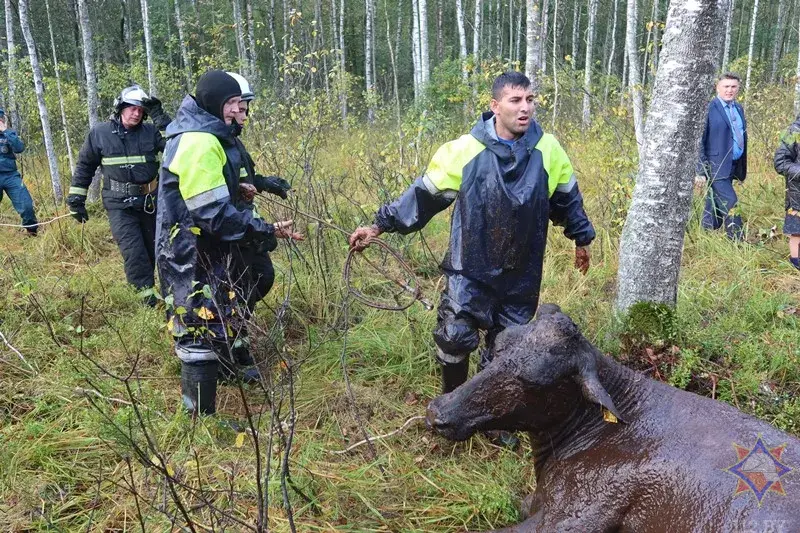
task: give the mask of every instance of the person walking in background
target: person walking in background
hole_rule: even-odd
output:
[[[0,107],[0,202],[5,192],[8,196],[14,208],[22,219],[22,225],[29,236],[36,237],[38,229],[38,222],[34,210],[33,200],[17,168],[16,154],[24,152],[25,145],[14,130],[9,128],[4,110]]]
[[[164,112],[160,101],[148,95],[137,85],[123,89],[114,102],[114,111],[108,121],[97,124],[89,133],[80,151],[66,202],[74,218],[82,223],[89,219],[85,204],[88,190],[97,168],[101,166],[104,179],[102,193],[103,205],[107,210],[111,231],[123,257],[126,280],[138,290],[154,287],[155,254],[154,250],[156,199],[158,180],[158,154],[163,151],[165,142],[160,132],[170,123],[170,117]],[[154,306],[157,300],[153,294],[143,300],[147,305]],[[149,115],[153,124],[144,122]]]
[[[717,96],[709,103],[704,133],[701,141],[697,173],[700,180],[705,179],[709,184],[702,222],[702,227],[706,229],[716,229],[724,227],[728,237],[738,241],[742,238],[743,222],[737,205],[738,199],[732,180],[744,181],[747,173],[747,147],[748,141],[746,121],[743,108],[735,99],[740,88],[740,77],[733,73],[724,73],[718,80],[716,86]]]
[[[783,233],[789,236],[789,261],[794,268],[800,270],[800,150],[798,144],[800,140],[800,114],[781,136],[780,143],[774,155],[774,169],[785,178],[786,187],[785,198],[785,213]]]

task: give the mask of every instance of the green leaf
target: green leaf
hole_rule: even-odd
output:
[[[201,229],[198,227],[193,227],[195,226],[189,228],[189,229],[193,234],[199,236],[201,233]]]

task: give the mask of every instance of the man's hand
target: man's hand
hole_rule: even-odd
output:
[[[350,247],[360,252],[364,250],[369,245],[368,241],[373,238],[377,238],[382,232],[375,224],[371,226],[358,227],[350,236],[349,241]]]
[[[86,209],[85,204],[74,204],[69,206],[70,213],[74,219],[80,223],[86,223],[89,219],[88,213]]]
[[[586,275],[589,269],[591,255],[589,245],[585,246],[577,246],[575,250],[575,268],[580,271],[584,275]]]
[[[152,117],[153,115],[163,111],[162,107],[162,103],[157,97],[151,96],[142,100],[143,107],[148,114]]]
[[[252,202],[257,192],[256,188],[254,185],[247,183],[239,183],[239,195],[247,202]]]
[[[287,199],[287,192],[291,189],[291,185],[285,180],[276,176],[264,176],[257,173],[254,178],[254,182],[256,189],[260,192],[265,191],[278,196],[283,199]]]
[[[275,237],[283,239],[290,239],[296,241],[304,241],[304,235],[300,233],[293,230],[293,220],[287,220],[285,221],[277,222],[274,224],[275,232]]]
[[[5,132],[8,128],[7,123],[5,117],[1,118],[0,119],[0,132]]]

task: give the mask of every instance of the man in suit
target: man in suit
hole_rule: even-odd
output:
[[[738,240],[742,238],[742,220],[737,207],[738,198],[733,185],[734,178],[744,182],[747,169],[747,129],[743,108],[735,99],[740,87],[740,77],[733,73],[724,73],[718,80],[716,86],[717,96],[709,103],[705,129],[700,145],[698,173],[711,182],[708,188],[702,226],[707,229],[716,229],[724,227],[728,236],[733,239]]]

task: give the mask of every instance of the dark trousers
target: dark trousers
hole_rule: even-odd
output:
[[[155,251],[155,235],[156,217],[155,213],[147,213],[135,207],[121,208],[111,208],[107,210],[112,234],[118,245],[124,261],[124,266],[127,282],[138,289],[148,288],[154,286]]]
[[[269,253],[257,244],[237,245],[235,257],[242,271],[241,276],[242,281],[240,289],[247,303],[248,310],[252,312],[258,302],[266,296],[274,282],[274,268]]]
[[[30,233],[35,233],[37,229],[37,219],[35,215],[32,197],[23,182],[19,172],[14,172],[10,173],[0,173],[0,201],[2,201],[3,193],[6,193],[11,201],[12,205],[22,219],[22,223]]]
[[[723,226],[729,238],[738,240],[742,238],[742,218],[737,209],[738,198],[733,185],[733,178],[714,178],[708,190],[702,222],[702,227],[706,229],[718,229]]]

